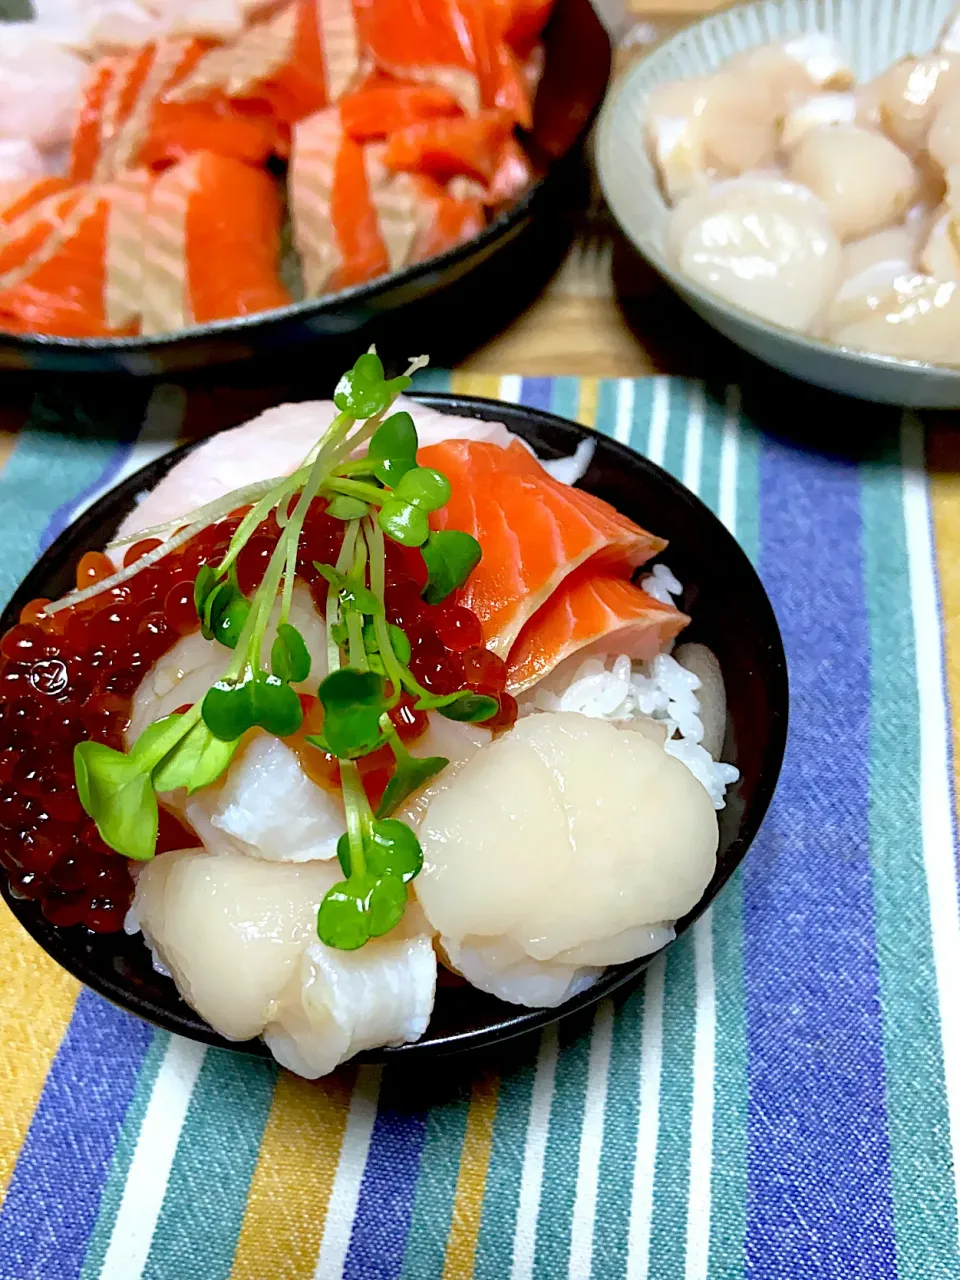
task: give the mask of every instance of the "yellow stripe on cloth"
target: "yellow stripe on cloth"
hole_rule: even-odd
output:
[[[955,428],[945,425],[929,429],[927,437],[927,464],[930,476],[931,514],[940,595],[946,680],[950,704],[954,711],[954,734],[960,729],[957,713],[960,708],[960,443]],[[960,752],[954,751],[954,758],[957,800],[960,804]]]
[[[0,954],[3,958],[3,1000],[0,1006],[0,1107],[0,1199],[5,1193],[50,1068],[71,1017],[81,985],[41,950],[10,912],[0,906]]]
[[[578,422],[592,429],[596,426],[598,402],[598,381],[594,378],[581,378],[579,388]]]
[[[500,377],[495,375],[475,374],[460,372],[454,372],[451,378],[451,390],[454,394],[478,396],[494,399],[500,398]]]
[[[474,1266],[493,1138],[494,1122],[498,1098],[498,1076],[493,1073],[484,1073],[474,1082],[463,1143],[450,1230],[447,1242],[443,1280],[470,1280],[474,1273]]]
[[[230,1280],[312,1280],[323,1232],[356,1073],[348,1068],[317,1082],[305,1081],[285,1072],[279,1075],[248,1196],[245,1215],[234,1257]]]

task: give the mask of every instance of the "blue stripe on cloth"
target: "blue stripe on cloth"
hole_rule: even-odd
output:
[[[749,1054],[747,1275],[780,1280],[868,1280],[896,1275],[882,1034],[875,943],[868,828],[869,648],[864,590],[858,475],[850,466],[767,441],[760,458],[760,569],[783,630],[793,686],[791,735],[776,802],[744,867],[746,993]]]
[[[127,440],[115,443],[108,451],[100,473],[92,478],[80,491],[67,499],[54,510],[39,540],[39,550],[43,552],[68,525],[75,510],[112,482],[119,473],[131,454],[135,438],[135,434]]]
[[[146,1023],[118,1009],[88,989],[82,989],[65,1036],[50,1071],[15,1169],[0,1215],[0,1267],[3,1280],[75,1280],[80,1271],[122,1125],[154,1033]]]
[[[552,395],[553,379],[546,377],[530,377],[522,379],[519,402],[530,407],[550,411],[552,404]]]
[[[347,1253],[341,1280],[394,1280],[402,1271],[427,1127],[427,1111],[403,1105],[409,1091],[402,1071],[385,1074]]]

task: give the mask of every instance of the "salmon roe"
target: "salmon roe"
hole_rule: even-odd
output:
[[[134,893],[129,862],[106,846],[80,804],[74,780],[73,748],[84,739],[123,749],[134,694],[145,674],[180,638],[198,628],[192,589],[200,565],[221,560],[245,510],[218,522],[122,584],[50,617],[42,613],[48,599],[33,600],[22,609],[18,624],[0,638],[0,861],[17,896],[38,900],[45,916],[57,926],[81,925],[98,934],[120,930]],[[513,724],[517,702],[505,692],[506,666],[500,658],[484,648],[480,620],[461,604],[428,605],[420,596],[428,575],[420,552],[386,540],[386,605],[388,620],[403,628],[411,643],[410,669],[424,687],[441,694],[468,688],[500,699],[500,711],[485,727],[501,729]],[[328,585],[313,565],[337,560],[344,524],[326,515],[322,501],[313,502],[304,525],[296,567],[320,608],[325,609]],[[339,786],[339,762],[304,742],[322,727],[322,707],[316,697],[303,697],[304,724],[291,741],[309,775],[322,786]],[[261,524],[237,560],[238,581],[245,594],[258,587],[280,532],[273,515]],[[357,761],[372,805],[380,801],[394,762],[387,747]],[[426,731],[427,717],[406,693],[390,714],[403,740],[413,742]],[[75,576],[79,590],[101,582],[115,571],[105,554],[89,551],[80,559]],[[157,853],[190,845],[196,838],[161,807]],[[145,538],[125,551],[124,565],[133,564],[160,544]]]

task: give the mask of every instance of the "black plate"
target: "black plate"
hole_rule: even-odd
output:
[[[703,642],[718,656],[726,683],[728,707],[723,759],[737,766],[742,776],[719,815],[720,838],[717,871],[701,903],[677,925],[678,937],[706,909],[747,852],[772,798],[785,748],[788,713],[788,685],[784,652],[774,612],[753,567],[732,536],[703,503],[665,472],[630,449],[603,436],[596,436],[596,453],[580,485],[671,542],[665,559],[684,586],[681,606],[694,620],[683,638]],[[45,920],[37,903],[13,897],[3,876],[0,891],[17,918],[37,942],[70,973],[118,1005],[166,1029],[209,1044],[267,1054],[259,1040],[238,1045],[221,1038],[181,1000],[172,981],[157,974],[140,936],[94,936],[79,927],[62,931]],[[610,968],[595,986],[558,1009],[530,1010],[507,1004],[467,986],[441,986],[426,1035],[416,1044],[382,1051],[388,1057],[450,1053],[506,1040],[593,1004],[642,972],[654,957]],[[171,452],[134,474],[94,504],[53,543],[16,592],[0,620],[2,631],[14,625],[24,604],[37,597],[57,598],[73,588],[76,565],[84,551],[101,548],[134,505],[137,494],[157,483],[196,443]],[[543,459],[567,456],[592,432],[540,410],[472,397],[418,393],[414,399],[443,411],[502,422],[529,442]]]
[[[488,313],[483,336],[491,336],[530,301],[556,264],[565,238],[565,217],[582,181],[581,144],[603,97],[612,63],[609,40],[588,0],[559,0],[544,33],[545,66],[535,101],[533,127],[523,140],[539,178],[519,200],[499,214],[479,236],[441,255],[357,287],[273,310],[151,337],[81,339],[0,333],[0,368],[35,371],[112,372],[154,376],[271,356],[280,350],[313,344],[324,367],[342,369],[341,345],[346,341],[353,352],[375,342],[392,349],[391,334],[402,324],[402,333],[450,330],[453,315],[461,323],[478,312]],[[435,360],[450,362],[440,344],[430,343]],[[417,303],[415,319],[408,311]],[[394,314],[404,308],[402,321]]]

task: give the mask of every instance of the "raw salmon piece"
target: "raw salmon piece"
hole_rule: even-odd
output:
[[[587,561],[597,570],[629,576],[631,569],[663,550],[667,543],[634,524],[601,499],[553,480],[523,446],[515,441],[506,449],[493,444],[458,439],[423,448],[417,456],[421,465],[437,468],[450,479],[451,499],[433,518],[435,528],[461,529],[479,540],[484,555],[463,589],[462,602],[476,613],[483,627],[485,643],[505,660],[524,623],[544,604],[569,574]]]
[[[440,86],[384,82],[370,87],[365,87],[344,96],[340,102],[341,121],[347,134],[358,143],[384,139],[390,134],[411,124],[437,117],[461,115],[460,105],[450,92]]]
[[[502,147],[511,132],[511,122],[507,116],[498,111],[485,111],[472,118],[440,119],[415,123],[392,134],[388,141],[384,159],[388,167],[400,171],[421,172],[442,182],[460,173],[489,183],[494,175]]]
[[[7,228],[24,214],[51,196],[60,195],[71,189],[73,184],[67,179],[58,177],[47,177],[32,181],[19,181],[3,184],[0,188],[0,224]]]
[[[553,6],[553,0],[509,0],[510,16],[503,36],[521,58],[526,58],[531,52],[542,32]]]
[[[513,201],[531,185],[534,177],[533,169],[529,159],[517,139],[511,135],[504,143],[498,159],[495,171],[484,196],[484,203],[490,207]]]
[[[111,329],[105,308],[107,242],[110,207],[108,193],[95,187],[51,197],[19,220],[33,223],[25,235],[18,237],[15,223],[0,255],[0,327],[9,331],[45,333],[76,337],[113,335],[134,332],[133,325]]]
[[[514,696],[537,682],[568,656],[602,644],[604,652],[624,653],[636,660],[649,660],[686,626],[690,619],[673,606],[662,604],[623,577],[595,573],[589,564],[569,576],[525,624],[509,652],[507,688]]]
[[[161,173],[153,185],[147,207],[144,246],[142,332],[162,332],[192,324],[238,316],[286,305],[290,300],[277,275],[280,222],[280,204],[274,181],[267,173],[229,158],[201,152]]]
[[[484,229],[485,221],[482,201],[477,195],[466,192],[461,196],[449,191],[432,179],[417,175],[397,175],[398,178],[408,177],[413,186],[417,203],[419,229],[413,249],[413,259],[419,261],[438,255],[479,234]],[[471,179],[461,178],[451,183],[451,189],[456,183],[473,184]]]
[[[399,79],[438,85],[450,91],[467,113],[474,114],[480,107],[480,89],[477,52],[474,46],[476,32],[473,24],[464,21],[454,0],[358,0],[354,2],[360,41],[380,69]]]
[[[414,254],[414,244],[430,214],[411,175],[395,173],[384,164],[384,144],[360,145],[344,133],[339,109],[333,106],[295,125],[288,187],[295,246],[300,257],[307,296],[357,285],[406,264]]]
[[[270,103],[279,119],[289,125],[296,123],[338,99],[356,82],[361,70],[359,41],[351,0],[297,0],[250,27],[233,44],[212,50],[177,87],[174,96],[182,102],[221,90],[233,99],[264,99]]]
[[[164,100],[205,58],[210,45],[198,40],[166,40],[147,45],[135,55],[105,59],[94,70],[84,99],[74,140],[72,170],[74,181],[109,179],[129,168],[142,166],[161,167],[202,149],[253,163],[263,163],[275,146],[277,127],[267,104],[233,104],[222,91],[211,89],[202,100],[186,102]]]

